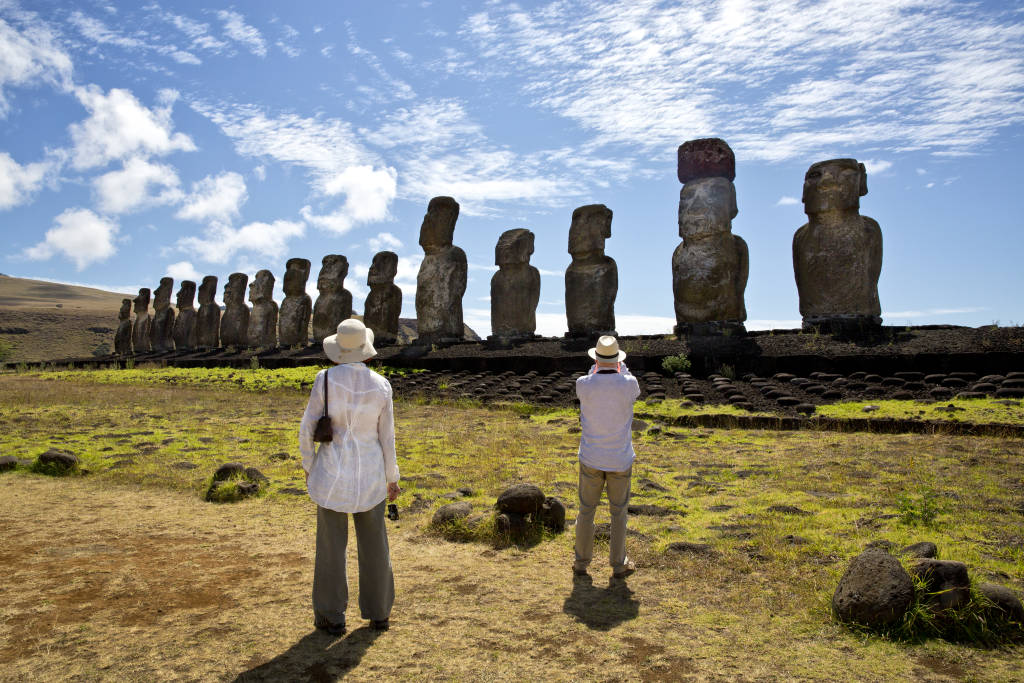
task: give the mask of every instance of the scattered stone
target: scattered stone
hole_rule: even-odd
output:
[[[223,481],[244,476],[245,472],[245,467],[242,463],[234,462],[221,464],[215,472],[213,476],[213,481]]]
[[[978,589],[992,604],[988,611],[989,615],[1008,621],[1015,622],[1019,625],[1024,625],[1024,606],[1012,589],[988,582],[979,584]]]
[[[717,557],[719,554],[711,545],[707,544],[684,541],[677,541],[669,544],[666,548],[666,552],[670,553],[687,554],[709,557]]]
[[[832,609],[837,618],[845,622],[854,622],[871,627],[882,627],[898,622],[912,603],[914,592],[912,579],[897,559],[885,552],[877,549],[869,549],[854,558],[841,579],[832,598]]]
[[[611,237],[612,211],[602,204],[580,206],[573,211],[569,232],[568,247],[572,260],[565,273],[565,302],[569,338],[589,338],[605,334],[616,335],[615,326],[614,304],[618,287],[617,263],[605,253],[605,240]]]
[[[4,472],[13,470],[17,467],[18,463],[18,459],[13,456],[2,456],[0,459],[0,472]]]
[[[36,472],[46,474],[57,476],[72,474],[80,470],[80,460],[76,455],[56,449],[50,449],[39,455],[34,464],[33,468]]]
[[[638,491],[649,492],[653,491],[662,492],[668,492],[668,488],[648,478],[639,478],[636,483]]]
[[[631,425],[631,431],[636,432],[642,432],[648,428],[648,423],[642,420],[633,418]]]
[[[279,492],[283,494],[292,495],[298,495],[302,496],[306,495],[307,491],[303,489],[292,487],[281,488]]]
[[[191,470],[200,467],[194,463],[186,461],[180,461],[170,465],[171,468],[181,470]]]
[[[292,456],[286,452],[280,452],[269,455],[269,459],[273,461],[283,461],[291,459]]]
[[[666,516],[670,515],[681,514],[680,512],[662,506],[647,504],[632,504],[627,507],[628,514],[633,515],[658,516]]]
[[[511,538],[521,538],[525,536],[529,527],[525,515],[513,512],[505,512],[498,514],[495,518],[495,528],[498,533]]]
[[[792,545],[805,545],[810,543],[810,541],[802,536],[792,534],[788,534],[779,539],[783,542]]]
[[[514,485],[502,492],[497,499],[496,506],[499,511],[505,513],[514,513],[522,515],[531,514],[536,515],[542,508],[546,499],[540,488],[535,485],[522,483]]]
[[[871,549],[875,549],[890,553],[896,548],[896,544],[888,540],[882,539],[874,540],[865,545],[865,550]]]
[[[567,507],[564,501],[556,497],[547,497],[543,506],[539,514],[539,520],[545,527],[554,532],[559,533],[564,532],[566,525],[566,521]]]
[[[795,506],[783,504],[775,504],[768,507],[767,511],[772,513],[787,514],[803,516],[810,516],[812,513]]]
[[[722,504],[708,506],[707,510],[711,512],[724,512],[734,508],[734,506]]]
[[[468,502],[464,501],[460,501],[446,504],[440,507],[434,514],[431,521],[431,525],[436,527],[445,525],[466,519],[472,513],[472,505]]]
[[[922,558],[917,561],[911,568],[911,573],[925,582],[928,601],[942,610],[956,609],[966,604],[970,599],[970,582],[966,565],[961,562]]]
[[[927,541],[923,541],[906,546],[898,552],[902,555],[917,558],[936,558],[938,553],[936,544]]]

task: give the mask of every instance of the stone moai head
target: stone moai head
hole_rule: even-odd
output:
[[[452,246],[455,226],[459,213],[459,204],[451,197],[441,196],[432,198],[429,203],[427,212],[423,220],[420,231],[419,243],[426,253],[433,253]]]
[[[721,177],[700,178],[685,184],[680,194],[678,221],[680,237],[685,238],[706,234],[731,232],[731,221],[738,214],[735,189],[733,182]]]
[[[203,278],[198,290],[198,297],[200,304],[213,304],[218,281],[217,276],[208,275]]]
[[[806,173],[803,188],[802,200],[807,214],[813,214],[830,210],[859,210],[859,197],[868,194],[865,165],[853,159],[846,158],[823,161],[812,164]]]
[[[138,295],[134,299],[135,311],[136,315],[149,312],[148,311],[151,293],[150,289],[146,288],[141,288]]]
[[[593,252],[603,253],[605,240],[611,236],[612,211],[602,204],[584,205],[574,210],[569,233],[568,252],[574,256],[581,255]]]
[[[717,177],[724,178],[732,182],[735,178],[735,156],[728,144],[720,138],[703,138],[685,142],[679,146],[677,155],[677,173],[679,181],[684,184],[698,178]]]
[[[223,295],[225,306],[244,306],[246,289],[248,282],[248,276],[244,273],[236,273],[231,274],[225,287]]]
[[[254,303],[263,303],[271,301],[275,279],[271,271],[264,269],[257,272],[252,283],[249,287],[249,300]]]
[[[128,320],[131,314],[132,300],[128,298],[124,298],[121,305],[118,316],[119,320]]]
[[[528,264],[531,256],[534,251],[534,235],[529,229],[510,229],[501,234],[495,248],[495,263],[498,267],[519,264]]]
[[[284,276],[283,288],[285,295],[301,295],[305,293],[306,284],[311,270],[311,261],[301,258],[292,258],[287,261],[286,266],[286,272]]]
[[[319,273],[317,284],[318,291],[322,294],[341,292],[344,287],[343,282],[348,273],[349,265],[346,257],[342,255],[330,254],[324,257],[322,261],[322,267]]]
[[[174,280],[168,276],[160,279],[160,284],[154,293],[154,309],[161,310],[170,306],[170,300],[173,288]]]
[[[397,274],[398,260],[398,255],[390,251],[381,251],[374,255],[367,277],[367,285],[371,286],[377,284],[387,284],[392,283]]]
[[[196,283],[192,281],[186,280],[181,282],[181,286],[177,295],[176,304],[178,309],[188,309],[193,308],[196,289]]]

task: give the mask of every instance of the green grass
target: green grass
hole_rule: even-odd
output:
[[[668,399],[657,402],[636,401],[634,412],[649,414],[666,420],[685,415],[736,415],[748,416],[752,415],[771,416],[776,414],[762,411],[750,411],[736,407],[730,404],[697,404],[684,399]]]
[[[886,418],[931,421],[957,421],[973,423],[1024,424],[1024,403],[1018,400],[1013,400],[1003,403],[996,399],[953,399],[934,402],[926,402],[910,400],[892,400],[860,401],[818,406],[817,414],[825,417],[848,418]],[[877,406],[877,410],[864,412],[865,406]],[[953,406],[955,410],[949,411],[948,406]]]

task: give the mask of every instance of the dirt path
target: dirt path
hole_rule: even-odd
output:
[[[568,571],[571,534],[525,551],[448,543],[424,537],[415,518],[390,527],[398,593],[391,631],[379,635],[367,629],[354,604],[349,608],[349,635],[337,640],[312,630],[309,604],[314,513],[310,504],[286,505],[257,501],[225,506],[209,505],[187,494],[117,486],[89,479],[59,480],[20,474],[0,478],[0,680],[313,680],[642,680],[954,680],[967,673],[1003,681],[1016,656],[985,653],[983,662],[960,654],[961,663],[950,669],[942,652],[866,643],[827,623],[782,633],[769,613],[721,603],[714,586],[688,577],[713,575],[713,567],[691,563],[680,571],[653,568],[641,571],[627,583],[608,584],[607,567],[595,566],[594,583],[573,583]],[[754,591],[767,577],[744,577]]]

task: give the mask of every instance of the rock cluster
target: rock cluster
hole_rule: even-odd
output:
[[[38,456],[32,466],[33,472],[55,476],[63,476],[81,473],[81,461],[76,455],[57,449],[49,449]]]
[[[546,496],[540,488],[532,484],[515,484],[504,491],[498,496],[495,506],[494,529],[500,540],[522,541],[543,528],[559,534],[565,530],[567,506],[560,498]],[[464,537],[458,528],[460,524],[475,526],[482,522],[482,517],[472,518],[473,507],[468,501],[458,501],[441,506],[433,515],[431,526],[440,530],[452,539],[460,539]]]
[[[232,502],[255,496],[264,491],[269,483],[269,479],[254,467],[246,467],[241,463],[231,462],[220,465],[213,475],[205,495],[206,500],[212,502]]]

